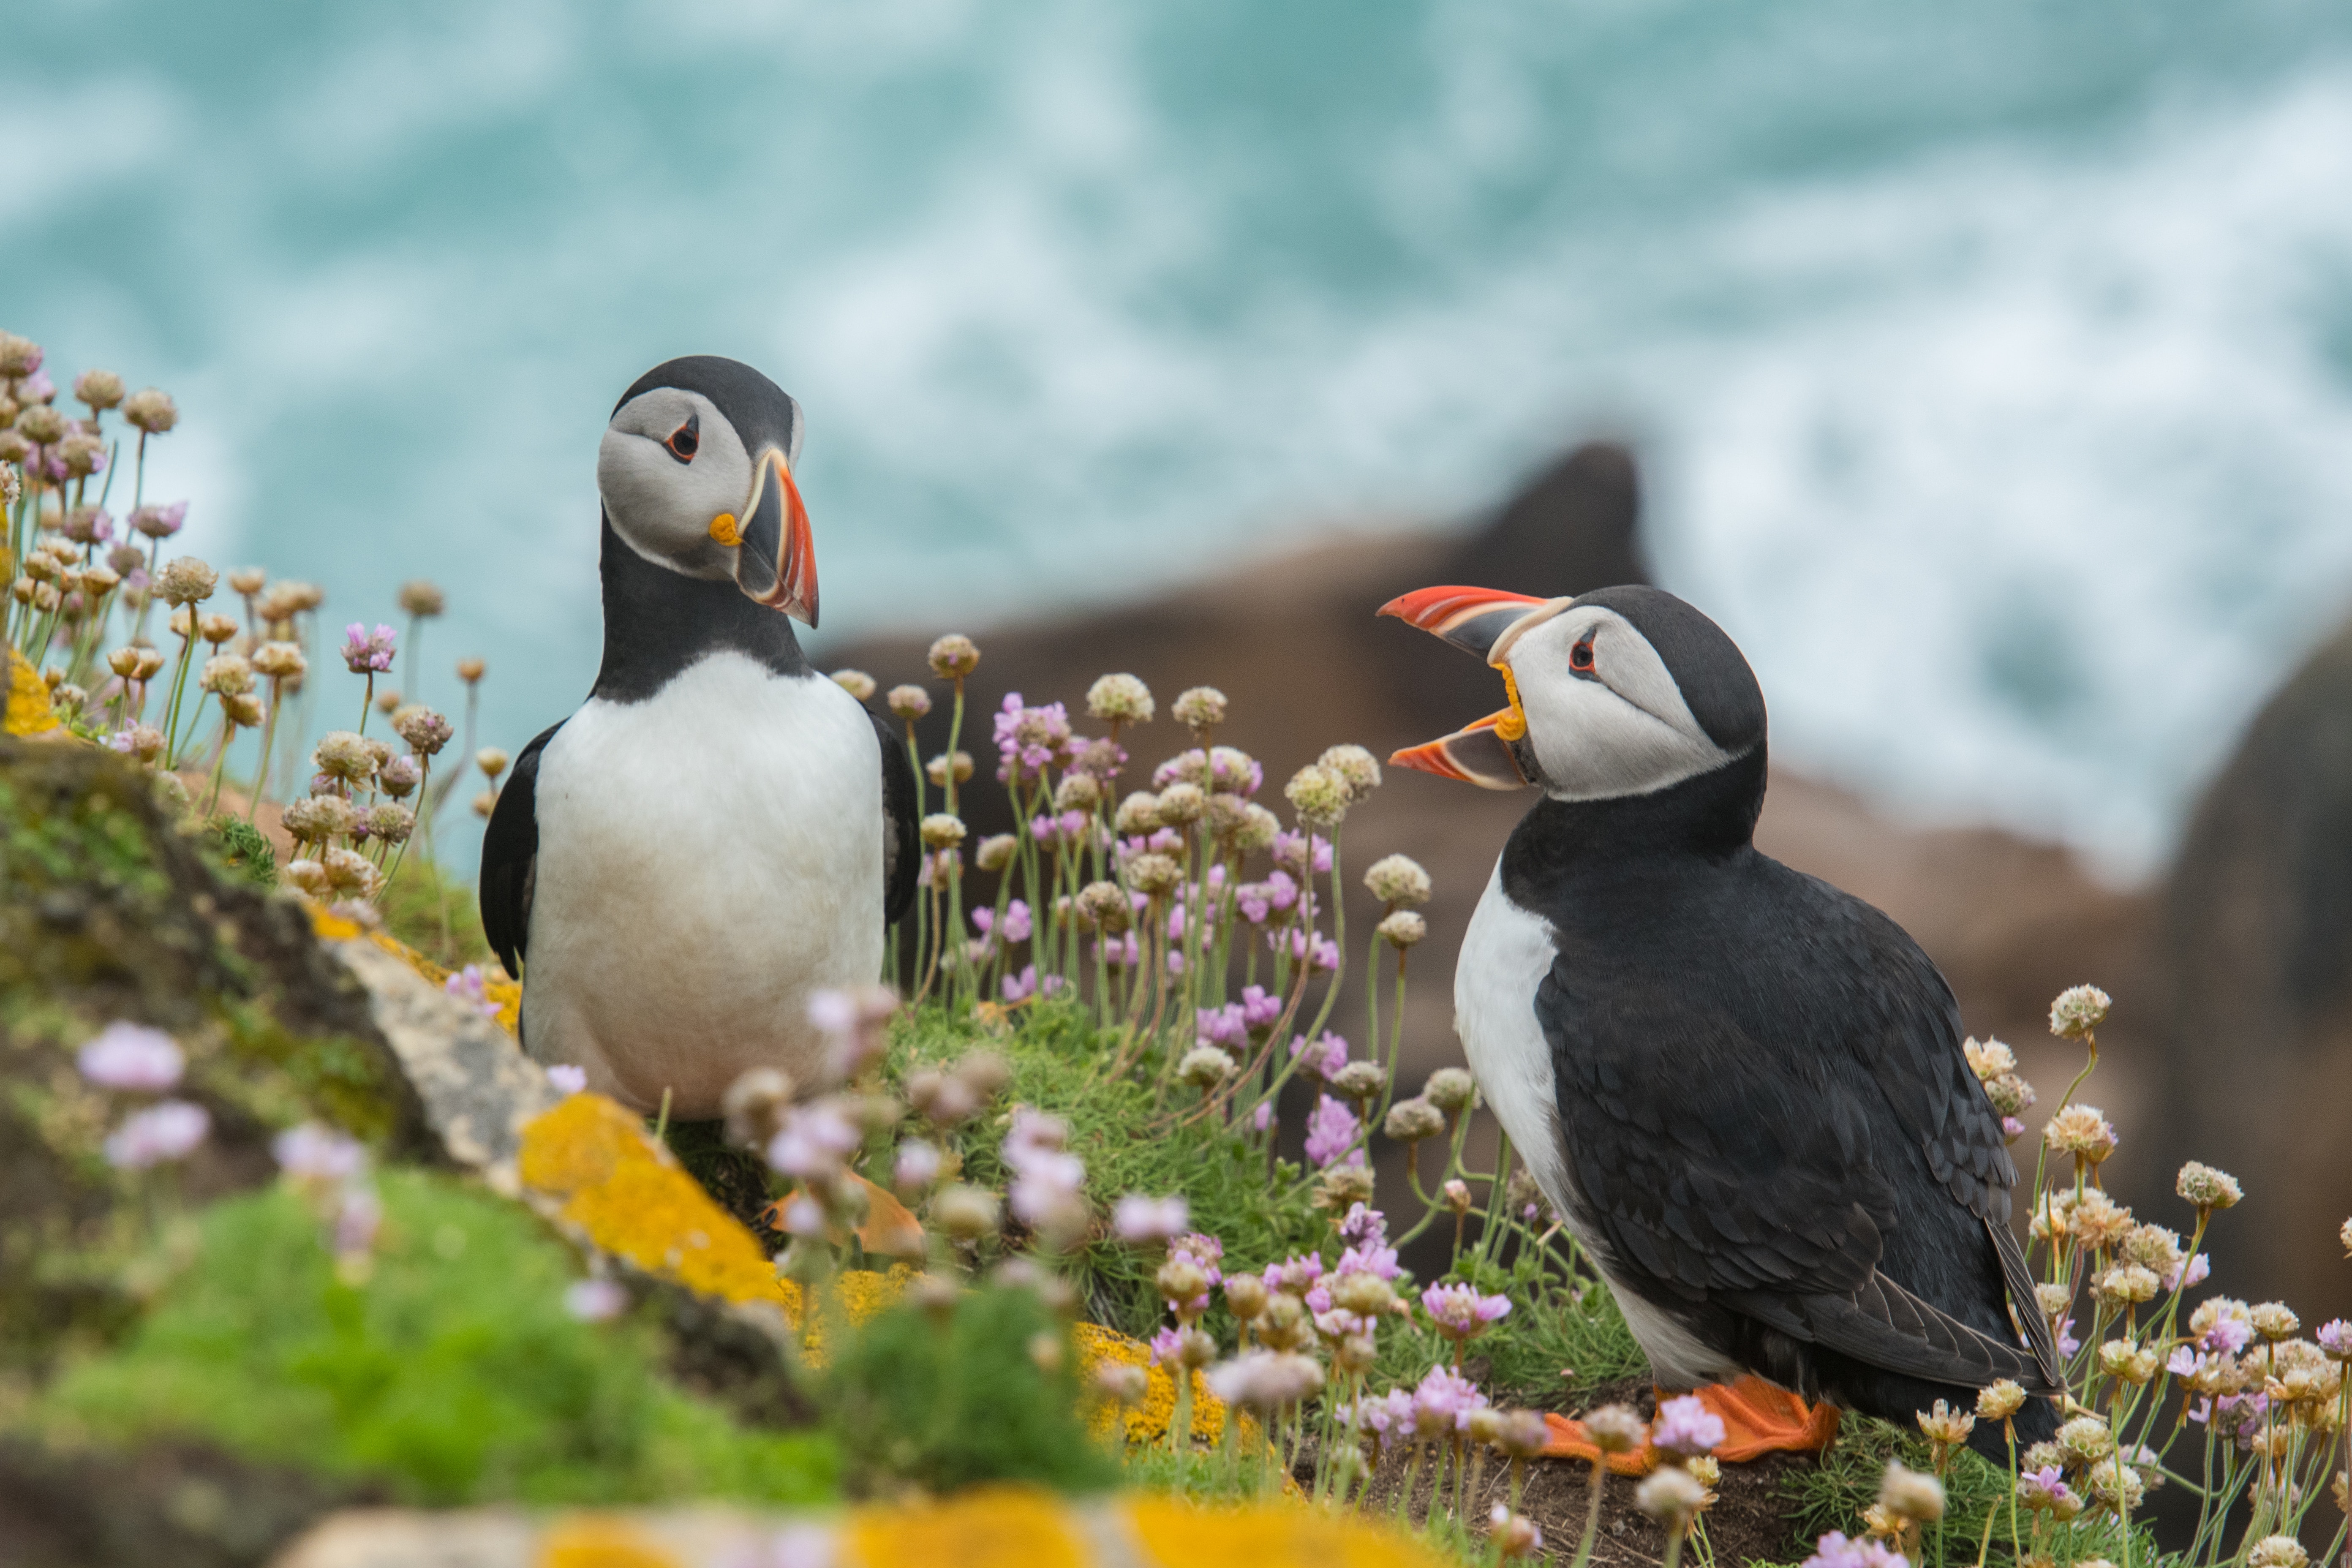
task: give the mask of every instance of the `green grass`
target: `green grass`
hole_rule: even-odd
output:
[[[1863,1510],[1874,1500],[1888,1461],[1897,1459],[1915,1471],[1930,1469],[1930,1447],[1919,1434],[1849,1412],[1843,1416],[1836,1440],[1817,1467],[1792,1470],[1782,1481],[1796,1538],[1807,1545],[1830,1530],[1860,1535]],[[1944,1477],[1948,1503],[1940,1535],[1931,1527],[1923,1542],[1924,1568],[1975,1563],[1989,1517],[1996,1513],[1987,1563],[2011,1565],[2007,1473],[1969,1450],[1956,1455]],[[2085,1512],[2069,1525],[2053,1525],[2044,1533],[2043,1549],[2059,1567],[2099,1557],[2120,1563],[2125,1559],[2123,1531],[2113,1516]],[[2144,1525],[2134,1527],[2131,1562],[2149,1565],[2160,1561],[2152,1533]],[[2021,1541],[2031,1552],[2032,1516],[2021,1508],[2017,1515]]]
[[[485,1501],[612,1503],[709,1495],[773,1502],[817,1502],[834,1494],[838,1462],[827,1438],[744,1430],[720,1409],[683,1394],[659,1375],[656,1331],[632,1318],[591,1326],[567,1313],[562,1293],[577,1274],[569,1251],[520,1206],[447,1177],[396,1171],[379,1180],[387,1213],[372,1275],[356,1284],[339,1278],[312,1214],[283,1187],[227,1201],[204,1213],[194,1256],[119,1351],[68,1364],[35,1406],[34,1420],[54,1434],[127,1443],[159,1436],[205,1436],[248,1457],[327,1474],[383,1479],[405,1501],[442,1505]]]

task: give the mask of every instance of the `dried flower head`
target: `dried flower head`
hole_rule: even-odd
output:
[[[1154,700],[1144,681],[1130,674],[1107,674],[1098,678],[1090,687],[1086,697],[1088,715],[1097,721],[1118,725],[1150,722],[1157,711]]]
[[[302,676],[307,668],[307,659],[299,646],[292,642],[271,641],[261,644],[251,657],[252,666],[258,674],[275,680]]]
[[[1937,1399],[1929,1410],[1916,1413],[1916,1420],[1922,1433],[1933,1444],[1947,1450],[1965,1442],[1975,1426],[1974,1415],[1950,1407],[1945,1400]]]
[[[1087,773],[1073,772],[1066,774],[1056,786],[1054,796],[1055,809],[1058,812],[1091,815],[1101,801],[1102,788],[1098,780]]]
[[[1400,951],[1412,947],[1422,942],[1428,935],[1426,920],[1416,910],[1398,910],[1383,918],[1375,928],[1377,935]]]
[[[135,427],[149,435],[160,435],[169,432],[176,425],[179,416],[173,400],[161,389],[150,387],[130,395],[121,405],[123,417]]]
[[[486,747],[478,751],[475,760],[477,765],[487,778],[494,780],[506,770],[510,760],[507,752],[500,748]]]
[[[1362,804],[1381,784],[1381,770],[1372,753],[1360,745],[1339,744],[1328,748],[1318,760],[1318,765],[1335,775],[1347,790],[1349,805]]]
[[[919,833],[924,846],[935,851],[957,848],[963,843],[967,831],[964,823],[957,816],[942,813],[935,813],[925,816],[920,823]]]
[[[396,710],[392,719],[392,726],[395,733],[420,757],[433,757],[445,747],[454,733],[450,721],[439,714],[420,705],[411,705]]]
[[[1588,1412],[1582,1421],[1588,1438],[1600,1452],[1605,1455],[1633,1452],[1647,1436],[1647,1424],[1631,1408],[1621,1404],[1611,1404]]]
[[[73,392],[75,398],[96,411],[114,408],[123,402],[126,391],[122,378],[114,373],[100,369],[90,369],[78,375],[73,382]]]
[[[1177,1076],[1183,1081],[1206,1090],[1221,1083],[1236,1070],[1237,1064],[1228,1053],[1214,1045],[1200,1044],[1187,1052],[1178,1064]]]
[[[2053,1034],[2065,1038],[2082,1038],[2091,1034],[2105,1018],[2111,1006],[2111,1000],[2106,993],[2093,985],[2078,985],[2061,993],[2052,1005],[2049,1023]]]
[[[933,641],[928,652],[928,664],[937,678],[961,680],[972,673],[980,660],[980,651],[971,637],[960,634],[948,634]]]
[[[1979,1417],[1990,1420],[2007,1420],[2023,1406],[2025,1395],[2021,1386],[2011,1379],[2000,1379],[1979,1391],[1975,1410]]]
[[[1018,847],[1018,840],[1012,834],[998,834],[982,839],[977,847],[974,859],[976,867],[983,872],[996,872],[1002,870],[1012,862]]]
[[[367,779],[375,771],[376,762],[374,752],[357,732],[336,731],[323,736],[314,750],[312,759],[315,771],[332,779],[353,783]]]
[[[2242,1199],[2242,1188],[2236,1179],[2225,1173],[2199,1162],[2189,1161],[2181,1166],[2177,1177],[2176,1189],[2179,1196],[2202,1211],[2228,1209]],[[2347,1237],[2347,1247],[2352,1247],[2352,1237]],[[2347,1228],[2352,1230],[2352,1222],[2347,1222]]]
[[[832,672],[831,679],[861,703],[870,700],[879,685],[870,674],[855,668],[845,668]]]
[[[1261,853],[1274,845],[1281,831],[1278,818],[1266,807],[1252,803],[1244,807],[1241,825],[1232,837],[1235,846],[1245,853]]]
[[[2090,1464],[2114,1452],[2116,1444],[2113,1435],[2104,1420],[2097,1416],[2086,1415],[2073,1418],[2061,1426],[2055,1438],[2056,1446],[2071,1463],[2078,1466]]]
[[[34,341],[0,330],[0,377],[11,380],[30,377],[39,370],[45,357],[43,348]]]
[[[935,787],[945,788],[950,777],[959,784],[969,781],[974,773],[974,759],[969,752],[959,749],[950,755],[943,754],[932,757],[925,765],[926,776]]]
[[[2073,1155],[2082,1164],[2096,1166],[2112,1153],[2117,1142],[2116,1131],[2098,1108],[2079,1103],[2063,1106],[2044,1127],[2044,1141],[2052,1151]]]
[[[1114,821],[1116,830],[1120,836],[1133,837],[1148,836],[1161,826],[1158,795],[1139,790],[1129,794],[1118,805]]]
[[[217,655],[206,660],[199,676],[199,689],[225,697],[237,695],[251,691],[255,682],[254,668],[245,658],[236,655]]]
[[[2278,1534],[2267,1537],[2254,1545],[2247,1558],[2249,1568],[2307,1568],[2309,1556],[2305,1549],[2292,1536]]]
[[[1352,797],[1347,784],[1340,776],[1319,764],[1310,764],[1298,770],[1285,787],[1285,795],[1302,822],[1313,828],[1326,830],[1335,827],[1344,819]]]
[[[886,706],[894,716],[909,722],[921,719],[931,710],[931,700],[927,690],[919,685],[903,684],[890,689],[886,697]]]
[[[1168,826],[1182,827],[1199,820],[1207,811],[1208,796],[1198,785],[1180,782],[1169,784],[1157,797],[1157,815],[1160,823]]]
[[[1160,898],[1174,890],[1182,879],[1182,869],[1177,861],[1165,854],[1147,853],[1132,858],[1123,870],[1128,886],[1150,898]]]
[[[1392,854],[1375,862],[1366,872],[1363,885],[1389,909],[1413,909],[1426,903],[1432,895],[1432,880],[1427,871],[1417,862],[1402,854]]]
[[[1971,1037],[1963,1041],[1963,1052],[1972,1071],[1980,1081],[1989,1083],[1996,1079],[2015,1072],[2018,1064],[2013,1050],[1997,1038],[1980,1042]]]
[[[1227,714],[1228,703],[1224,694],[1213,688],[1202,686],[1187,689],[1176,699],[1171,710],[1174,719],[1201,737],[1213,727],[1224,721]]]
[[[1697,1513],[1705,1502],[1705,1487],[1685,1470],[1672,1465],[1660,1468],[1639,1485],[1634,1498],[1642,1511],[1666,1527],[1670,1533],[1679,1533]]]
[[[1116,884],[1108,881],[1097,881],[1081,889],[1074,904],[1079,918],[1087,927],[1109,937],[1117,937],[1124,933],[1131,922],[1132,909],[1126,892]]]
[[[404,843],[412,834],[415,825],[415,815],[409,808],[394,802],[385,801],[373,805],[364,814],[363,824],[368,837],[394,845]]]
[[[1897,1461],[1890,1461],[1883,1477],[1877,1499],[1877,1505],[1896,1518],[1914,1523],[1932,1522],[1941,1518],[1947,1506],[1943,1484],[1932,1475],[1911,1470]]]
[[[162,568],[155,580],[155,593],[168,604],[173,605],[192,605],[208,599],[215,591],[218,574],[214,567],[194,556],[176,557]]]
[[[2255,1330],[2265,1340],[2274,1343],[2293,1338],[2300,1328],[2299,1317],[2282,1301],[2270,1301],[2255,1305],[2251,1310],[2250,1317]]]

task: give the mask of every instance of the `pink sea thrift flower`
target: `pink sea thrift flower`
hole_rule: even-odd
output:
[[[1361,1126],[1348,1104],[1323,1094],[1309,1117],[1305,1149],[1309,1163],[1319,1168],[1329,1166],[1354,1147]]]
[[[104,1157],[119,1169],[142,1170],[184,1159],[203,1143],[210,1130],[209,1115],[202,1107],[184,1100],[165,1100],[129,1116],[102,1143]]]
[[[618,1317],[628,1306],[628,1294],[620,1284],[608,1279],[589,1278],[573,1282],[565,1292],[565,1309],[574,1318],[585,1322],[604,1322]]]
[[[305,1122],[278,1134],[272,1142],[272,1152],[282,1172],[299,1182],[330,1184],[354,1181],[364,1170],[368,1162],[365,1149],[358,1142],[315,1122]]]
[[[1659,1407],[1652,1439],[1655,1447],[1686,1458],[1706,1455],[1726,1440],[1725,1423],[1695,1395],[1685,1395],[1665,1401]]]
[[[485,1017],[496,1017],[500,1011],[499,1005],[487,998],[485,976],[479,964],[470,963],[448,976],[445,982],[445,992]]]
[[[1169,1242],[1182,1232],[1189,1222],[1189,1205],[1181,1195],[1156,1198],[1136,1193],[1122,1196],[1114,1207],[1113,1229],[1122,1241],[1138,1245]]]
[[[1437,1331],[1450,1339],[1462,1342],[1479,1334],[1491,1323],[1509,1314],[1513,1307],[1506,1296],[1483,1294],[1474,1285],[1457,1284],[1431,1286],[1423,1293],[1422,1303]]]
[[[185,1065],[181,1047],[166,1033],[120,1020],[109,1026],[79,1049],[76,1065],[85,1079],[101,1088],[121,1090],[163,1091],[179,1083]]]
[[[387,673],[393,668],[395,656],[396,634],[393,627],[379,623],[371,634],[362,623],[351,623],[346,629],[346,638],[341,653],[352,673]]]
[[[586,1091],[586,1074],[583,1068],[569,1064],[557,1064],[546,1068],[546,1074],[551,1085],[565,1095],[578,1094]]]
[[[1337,1034],[1327,1030],[1318,1040],[1310,1044],[1303,1035],[1294,1037],[1289,1048],[1290,1056],[1299,1059],[1301,1069],[1312,1078],[1327,1081],[1337,1074],[1349,1061],[1349,1043]]]
[[[1832,1531],[1820,1537],[1814,1552],[1803,1561],[1802,1568],[1908,1568],[1908,1561],[1903,1554],[1873,1539],[1850,1539],[1841,1531]]]
[[[1423,1437],[1452,1434],[1466,1428],[1471,1412],[1488,1405],[1487,1398],[1475,1383],[1442,1364],[1427,1373],[1412,1394],[1415,1429]]]

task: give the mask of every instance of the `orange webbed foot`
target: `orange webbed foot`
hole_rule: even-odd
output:
[[[1821,1452],[1828,1447],[1838,1430],[1840,1413],[1834,1405],[1811,1403],[1756,1377],[1748,1375],[1730,1384],[1706,1385],[1694,1392],[1703,1405],[1723,1422],[1726,1437],[1711,1452],[1720,1462],[1748,1462],[1771,1452]],[[1550,1440],[1544,1451],[1546,1457],[1580,1459],[1589,1463],[1600,1456],[1581,1421],[1547,1414]],[[1659,1465],[1664,1455],[1645,1438],[1640,1448],[1606,1457],[1610,1470],[1626,1476],[1644,1476]],[[1659,1390],[1660,1403],[1670,1396]]]

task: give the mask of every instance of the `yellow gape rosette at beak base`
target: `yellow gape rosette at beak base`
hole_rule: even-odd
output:
[[[1522,788],[1533,782],[1533,757],[1525,743],[1528,719],[1509,665],[1490,659],[1504,679],[1510,706],[1437,740],[1393,752],[1391,764],[1500,791]],[[1508,632],[1531,616],[1549,612],[1563,601],[1540,599],[1498,590],[1451,585],[1423,589],[1383,605],[1379,614],[1401,619],[1485,659]]]

